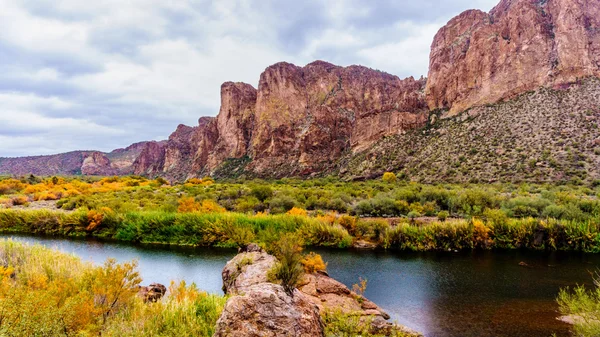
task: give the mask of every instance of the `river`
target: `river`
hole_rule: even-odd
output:
[[[435,252],[421,253],[357,251],[314,249],[327,262],[330,275],[349,286],[358,282],[359,277],[369,280],[365,296],[384,308],[398,322],[423,333],[428,337],[463,337],[478,336],[545,337],[554,333],[558,336],[569,336],[568,326],[556,320],[558,308],[555,299],[561,287],[592,283],[592,275],[600,265],[600,255],[569,252],[495,251],[483,252]],[[209,292],[221,293],[221,271],[226,262],[235,255],[235,251],[224,249],[190,249],[136,246],[87,240],[70,240],[28,236],[0,235],[0,238],[11,238],[29,243],[36,243],[78,255],[85,260],[101,263],[109,257],[115,258],[119,261],[138,260],[140,273],[145,283],[158,282],[168,285],[171,280],[183,280],[196,283],[198,287]],[[529,266],[519,266],[523,261]]]

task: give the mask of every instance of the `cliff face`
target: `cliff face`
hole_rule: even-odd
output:
[[[503,0],[489,14],[474,10],[465,12],[453,19],[437,33],[432,45],[429,75],[426,92],[429,109],[449,109],[452,116],[473,106],[487,104],[544,86],[551,87],[573,82],[582,77],[600,76],[600,3],[596,0]]]
[[[271,172],[275,167],[281,175],[297,174],[302,175],[325,170],[346,151],[366,146],[384,135],[400,133],[404,130],[423,125],[427,119],[423,89],[426,80],[403,79],[361,66],[340,67],[318,60],[302,68],[288,63],[279,63],[267,68],[261,76],[257,98],[255,123],[250,152],[253,159],[249,169],[260,175]]]
[[[248,84],[227,82],[221,86],[221,108],[216,118],[201,118],[197,127],[179,126],[162,148],[150,143],[134,166],[136,174],[162,175],[181,180],[191,177],[211,174],[226,161],[245,157],[253,159],[244,170],[254,175],[267,176],[307,175],[331,168],[334,163],[344,152],[366,147],[385,135],[398,134],[405,130],[423,125],[427,120],[426,105],[423,92],[425,84],[425,79],[416,80],[412,78],[401,80],[395,76],[360,66],[340,67],[322,61],[317,61],[302,68],[288,63],[279,63],[267,68],[261,77],[258,91]]]
[[[215,147],[211,150],[206,163],[210,171],[215,168],[228,158],[239,158],[247,155],[251,137],[254,127],[254,123],[257,95],[257,90],[249,84],[241,83],[226,82],[221,87],[221,107],[216,120],[216,131],[218,135]],[[196,165],[201,166],[202,162]]]

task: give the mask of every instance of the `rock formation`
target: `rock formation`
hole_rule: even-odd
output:
[[[261,76],[258,91],[248,84],[227,82],[221,86],[221,108],[216,118],[201,117],[198,127],[179,126],[166,143],[163,158],[156,144],[149,143],[140,160],[135,166],[135,174],[162,175],[181,180],[196,176],[211,174],[228,159],[253,158],[246,170],[254,175],[265,176],[310,175],[331,168],[333,164],[344,152],[363,149],[386,135],[400,134],[406,130],[424,125],[427,120],[426,106],[424,94],[425,79],[415,80],[411,78],[401,80],[395,76],[361,66],[341,67],[317,60],[303,68],[287,63],[279,63],[267,68]]]
[[[233,295],[228,301],[218,322],[216,336],[266,336],[258,332],[266,333],[267,336],[286,336],[290,335],[295,336],[323,336],[323,328],[319,314],[325,311],[341,311],[347,314],[368,318],[374,332],[386,335],[393,331],[400,331],[413,335],[419,335],[409,329],[387,322],[389,315],[375,304],[362,296],[350,291],[346,286],[330,277],[324,272],[305,275],[292,297],[287,295],[280,285],[269,283],[267,276],[268,272],[277,262],[276,258],[268,254],[255,245],[250,245],[246,252],[240,253],[227,263],[222,272],[224,293]]]
[[[554,87],[574,82],[583,77],[600,76],[600,3],[596,0],[502,0],[489,14],[475,10],[466,11],[452,20],[437,33],[432,45],[429,75],[426,92],[429,109],[448,109],[451,116],[474,106],[487,104],[535,89],[541,86]]]
[[[305,175],[326,169],[346,151],[367,146],[382,136],[400,133],[407,129],[422,126],[427,120],[423,90],[426,80],[402,79],[395,76],[360,66],[340,67],[321,61],[316,61],[302,68],[288,63],[279,63],[267,68],[260,77],[256,107],[255,128],[252,136],[250,153],[253,160],[249,169],[259,175],[269,172],[281,175]]]
[[[164,285],[157,283],[153,283],[148,286],[140,286],[139,288],[138,295],[146,302],[156,302],[166,295],[167,289]]]
[[[81,173],[84,175],[109,175],[116,174],[117,170],[113,169],[110,161],[106,155],[100,152],[94,152],[84,158],[81,168]]]
[[[295,290],[293,296],[288,295],[280,285],[267,282],[267,272],[275,263],[275,258],[262,251],[253,251],[238,255],[228,262],[223,271],[224,291],[228,294],[233,295],[227,302],[218,322],[214,337],[255,336],[283,337],[287,336],[310,337],[324,336],[324,328],[319,315],[319,308],[299,291]]]

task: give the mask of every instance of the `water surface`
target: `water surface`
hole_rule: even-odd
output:
[[[361,277],[369,280],[365,295],[386,310],[398,322],[423,333],[428,337],[463,337],[478,336],[545,337],[554,333],[558,336],[569,336],[568,326],[556,320],[558,315],[555,299],[561,287],[583,284],[591,285],[592,274],[600,265],[600,255],[559,252],[546,253],[542,252],[507,251],[452,253],[426,253],[351,251],[315,249],[328,263],[328,270],[331,276],[351,287]],[[159,282],[167,285],[172,280],[184,280],[189,283],[194,282],[203,290],[221,294],[221,271],[225,263],[237,253],[233,250],[219,249],[193,249],[142,247],[88,240],[77,241],[26,236],[0,235],[5,238],[11,237],[16,240],[40,244],[78,255],[84,259],[100,263],[110,256],[122,262],[137,258],[144,283]],[[519,266],[520,261],[527,263],[528,267]]]

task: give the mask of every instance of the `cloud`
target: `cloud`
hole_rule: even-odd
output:
[[[81,149],[111,150],[137,141],[166,139],[179,123],[195,125],[200,116],[218,113],[220,83],[227,81],[242,81],[257,86],[260,74],[267,66],[282,60],[302,65],[321,59],[342,65],[361,64],[404,77],[427,75],[429,46],[437,29],[455,15],[471,7],[489,10],[497,0],[423,0],[418,2],[390,0],[373,1],[359,0],[304,1],[286,0],[179,0],[171,1],[149,0],[102,0],[93,2],[76,0],[0,0],[0,60],[0,156],[46,154]]]

